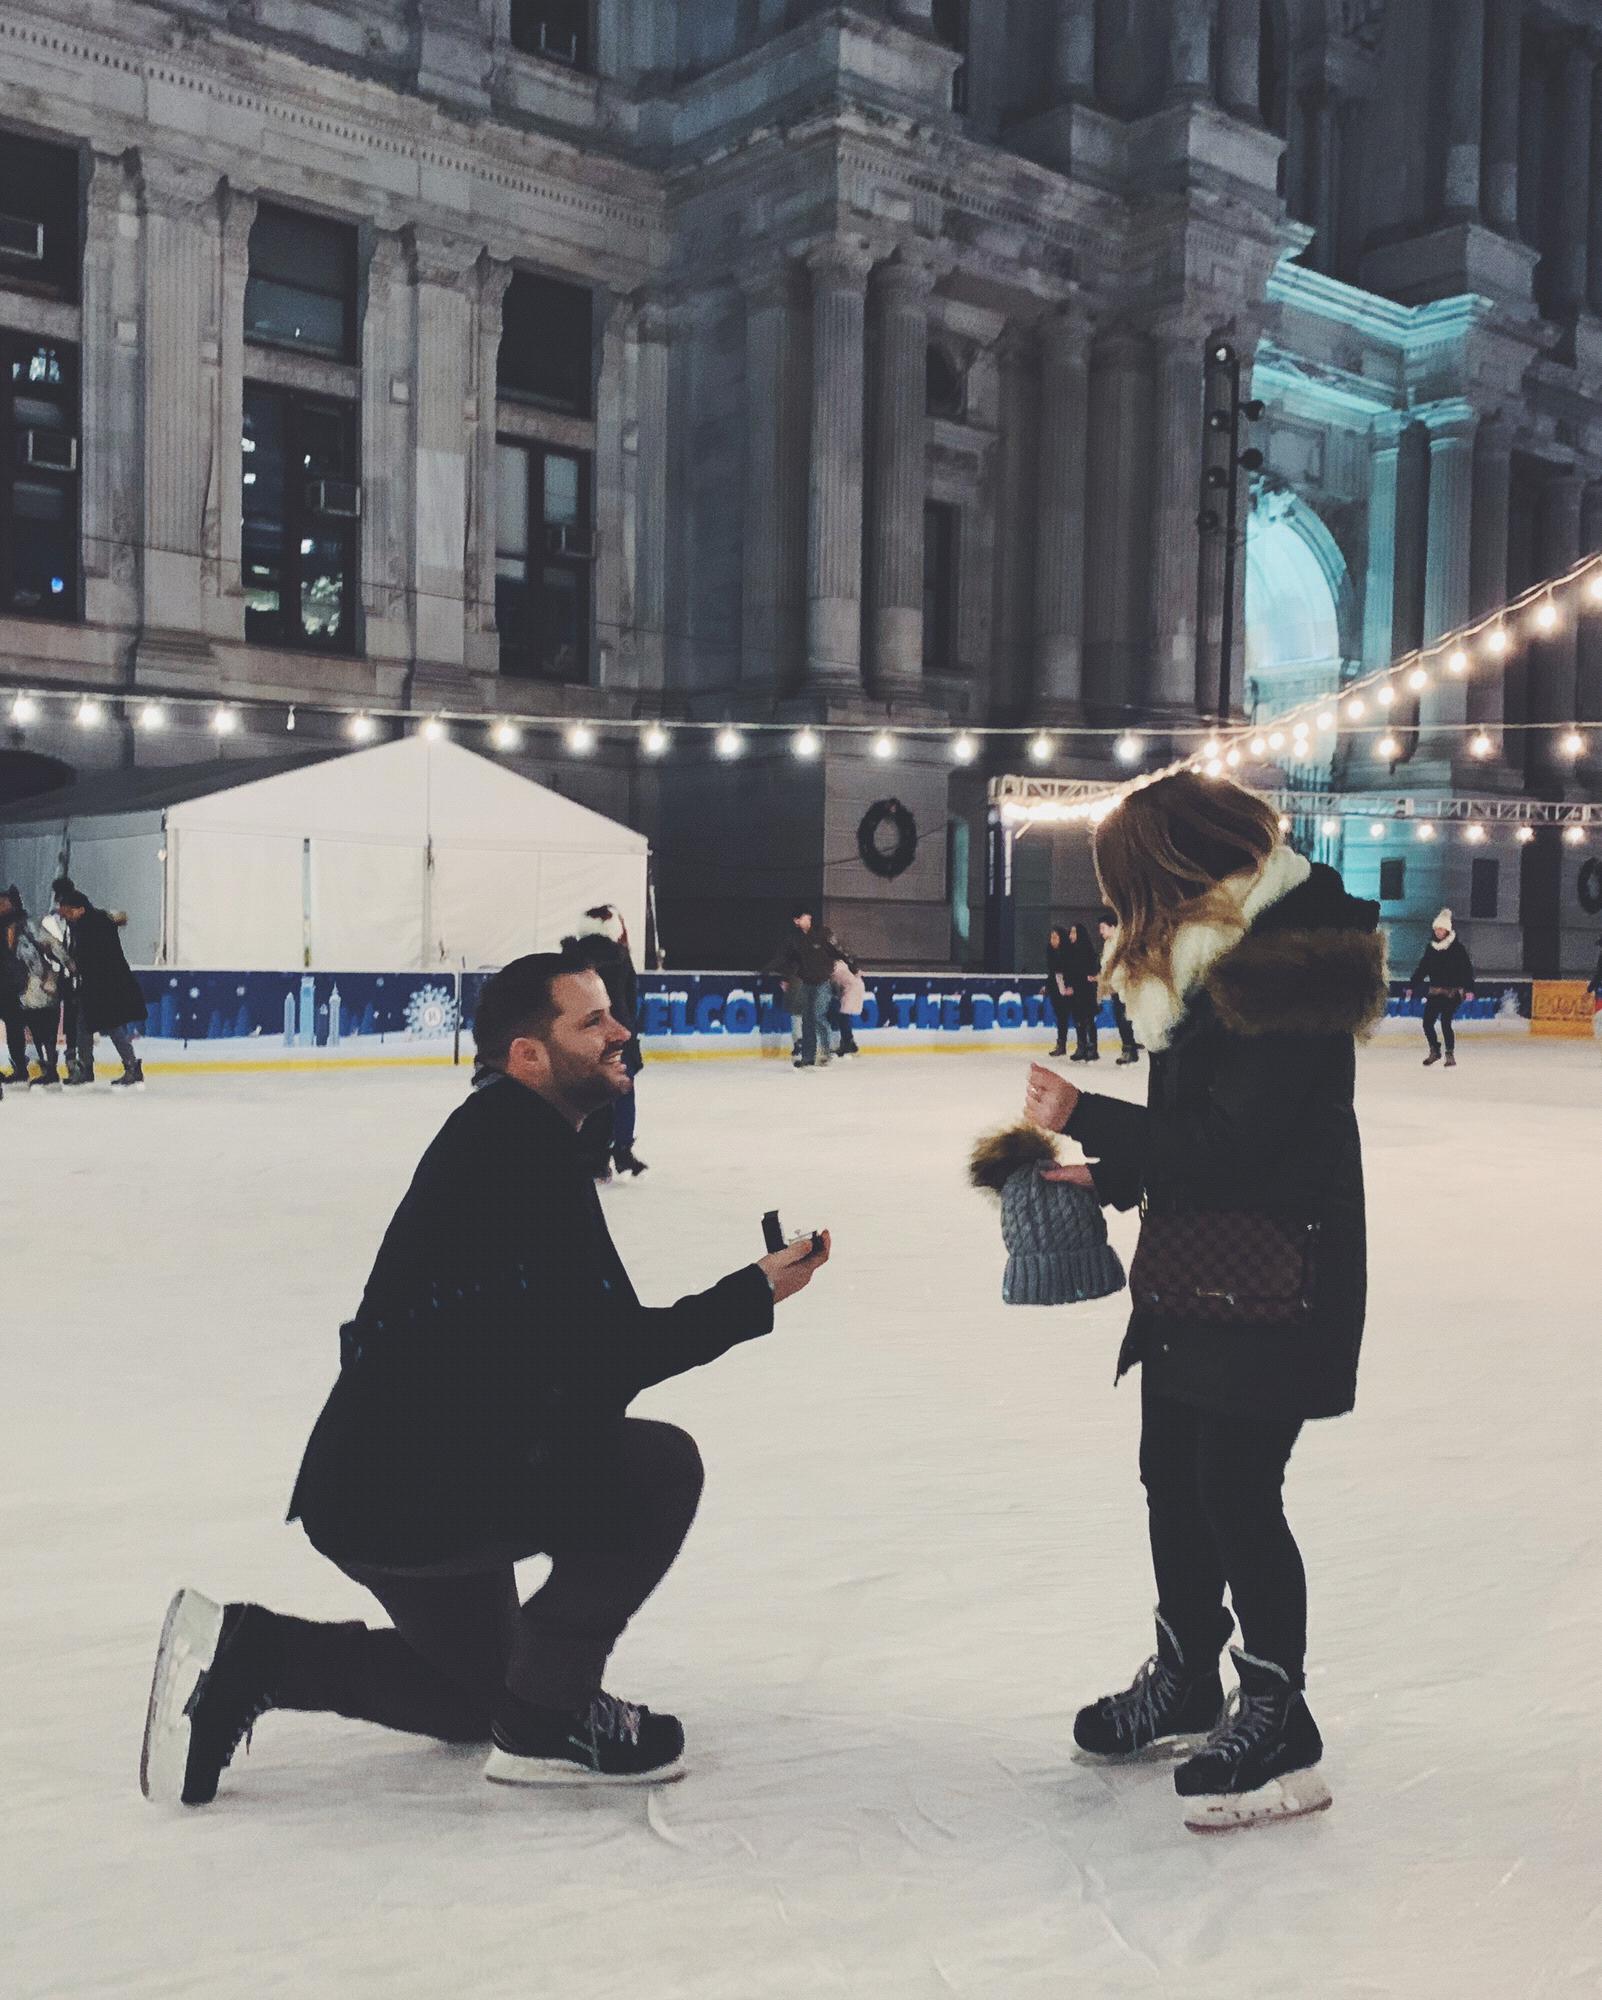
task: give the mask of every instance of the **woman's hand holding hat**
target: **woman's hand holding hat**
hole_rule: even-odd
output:
[[[1039,1064],[1031,1064],[1024,1107],[1025,1117],[1032,1123],[1050,1132],[1059,1133],[1064,1131],[1077,1106],[1081,1094],[1075,1085],[1057,1072]]]

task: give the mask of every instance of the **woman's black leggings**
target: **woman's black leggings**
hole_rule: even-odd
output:
[[[1298,1686],[1302,1685],[1307,1621],[1306,1581],[1302,1558],[1283,1511],[1282,1490],[1285,1471],[1301,1422],[1219,1415],[1164,1398],[1144,1388],[1140,1470],[1148,1501],[1150,1540],[1160,1613],[1173,1629],[1188,1660],[1209,1663],[1216,1654],[1226,1585],[1247,1652],[1281,1666]]]
[[[1438,997],[1432,994],[1427,1001],[1423,1017],[1423,1027],[1431,1051],[1440,1052],[1436,1030],[1438,1025],[1444,1037],[1447,1054],[1455,1054],[1455,1038],[1454,1021],[1461,999],[1455,994]]]
[[[1048,998],[1055,1023],[1057,1044],[1059,1048],[1065,1048],[1072,1019],[1072,1002],[1070,997],[1060,992],[1053,981],[1048,991]]]

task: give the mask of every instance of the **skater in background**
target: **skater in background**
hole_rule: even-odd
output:
[[[1048,931],[1046,953],[1046,989],[1048,1002],[1055,1022],[1056,1038],[1050,1054],[1056,1059],[1067,1055],[1067,1039],[1073,1016],[1069,954],[1064,930],[1059,926],[1054,926]]]
[[[9,978],[40,1068],[39,1076],[30,1080],[34,1087],[54,1087],[62,1084],[58,1065],[63,991],[70,985],[74,970],[70,955],[61,943],[36,927],[28,917],[15,886],[8,891],[7,909],[0,916],[0,951],[10,958]]]
[[[1159,1747],[1193,1753],[1174,1777],[1189,1825],[1202,1830],[1315,1811],[1330,1802],[1318,1768],[1323,1743],[1303,1696],[1308,1596],[1303,1561],[1283,1511],[1282,1479],[1304,1422],[1352,1409],[1366,1301],[1365,1214],[1360,1146],[1354,1108],[1355,1039],[1382,1016],[1387,996],[1377,905],[1351,898],[1332,869],[1311,865],[1284,843],[1271,807],[1242,788],[1181,770],[1127,795],[1097,828],[1094,859],[1120,930],[1106,970],[1151,1058],[1147,1106],[1082,1093],[1056,1070],[1030,1068],[1026,1116],[1079,1142],[1092,1164],[1045,1170],[1094,1190],[1106,1205],[1143,1212],[1131,1282],[1134,1310],[1119,1367],[1142,1366],[1141,1464],[1157,1593],[1156,1650],[1129,1686],[1080,1710],[1074,1736],[1087,1755],[1130,1760]],[[1232,1650],[1240,1685],[1225,1708],[1218,1658],[1235,1622],[1223,1605],[1227,1588],[1243,1644]]]
[[[1472,995],[1475,973],[1466,948],[1456,934],[1451,908],[1443,908],[1434,920],[1431,938],[1413,975],[1411,987],[1428,989],[1422,1025],[1429,1049],[1423,1066],[1431,1067],[1443,1060],[1438,1025],[1445,1040],[1445,1066],[1456,1067],[1454,1020],[1461,1004]]]
[[[1138,1062],[1139,1047],[1123,1001],[1116,992],[1110,992],[1109,998],[1121,1044],[1121,1052],[1117,1060],[1118,1066],[1125,1066]],[[1098,932],[1100,943],[1100,963],[1104,966],[1111,950],[1116,933],[1116,920],[1111,911],[1104,910],[1098,918]]]
[[[27,1085],[29,1081],[26,1026],[21,997],[24,979],[20,963],[6,941],[10,928],[8,919],[23,908],[20,892],[14,886],[0,890],[0,1024],[4,1028],[9,1067],[0,1074],[0,1084]]]
[[[204,1805],[249,1729],[269,1710],[326,1711],[445,1741],[492,1744],[485,1777],[514,1784],[648,1783],[681,1775],[684,1734],[677,1720],[602,1692],[603,1669],[623,1630],[674,1562],[697,1508],[704,1475],[694,1440],[674,1426],[625,1415],[638,1393],[770,1331],[776,1306],[802,1289],[829,1258],[827,1235],[773,1253],[666,1309],[642,1308],[612,1242],[576,1137],[584,1119],[633,1087],[622,1061],[630,1031],[612,1017],[603,980],[579,953],[526,956],[492,976],[478,1001],[474,1087],[431,1144],[385,1236],[355,1318],[340,1331],[340,1373],[308,1444],[289,1510],[317,1550],[380,1601],[392,1627],[319,1623],[180,1590],[167,1612],[152,1686],[140,1765],[148,1797]],[[539,1552],[552,1558],[543,1586],[520,1606],[513,1564]]]
[[[1075,1033],[1075,1049],[1069,1060],[1073,1062],[1099,1061],[1099,1044],[1096,1024],[1100,1006],[1099,974],[1101,953],[1091,941],[1087,925],[1075,922],[1068,927],[1065,943],[1070,1001]]]
[[[67,1084],[79,1086],[94,1082],[94,1051],[97,1034],[106,1036],[122,1063],[122,1075],[112,1080],[112,1088],[137,1088],[145,1082],[142,1064],[133,1044],[132,1033],[146,1022],[147,1008],[139,985],[128,965],[114,914],[91,905],[87,896],[69,880],[59,884],[55,906],[67,925],[70,949],[78,974],[75,1014],[76,1039],[69,1035]]]
[[[630,1031],[631,1039],[623,1054],[624,1067],[636,1086],[590,1116],[581,1133],[581,1144],[595,1180],[604,1183],[616,1172],[638,1177],[647,1167],[635,1152],[637,1081],[644,1064],[638,1026],[638,981],[624,918],[615,905],[603,904],[585,911],[575,938],[563,939],[563,949],[575,948],[600,974],[606,987],[613,1017]]]
[[[832,980],[835,992],[834,1010],[839,1030],[837,1053],[841,1059],[857,1056],[860,1052],[854,1030],[866,1003],[866,987],[857,960],[843,949],[833,969]]]
[[[830,1050],[827,1014],[833,992],[834,966],[844,957],[840,946],[807,905],[797,904],[792,911],[788,932],[764,972],[784,980],[792,1018],[800,1016],[799,1044],[791,1052],[795,1068],[811,1068],[829,1062]]]
[[[65,1083],[70,1086],[77,1081],[77,1054],[79,1027],[79,997],[81,974],[74,960],[72,972],[62,990],[62,1040],[66,1053]],[[60,910],[59,892],[70,885],[70,877],[58,877],[52,884],[51,897],[52,907],[40,921],[40,929],[72,957],[70,927]]]

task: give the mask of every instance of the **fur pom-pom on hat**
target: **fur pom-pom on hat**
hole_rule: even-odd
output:
[[[1056,1164],[1058,1155],[1050,1135],[1034,1125],[1022,1123],[982,1137],[975,1145],[969,1161],[969,1178],[973,1187],[1000,1195],[1008,1179],[1022,1168],[1038,1169],[1042,1165]]]

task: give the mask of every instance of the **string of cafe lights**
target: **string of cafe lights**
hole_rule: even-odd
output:
[[[301,712],[332,722],[354,744],[371,744],[397,729],[413,728],[429,740],[481,732],[493,751],[516,753],[531,735],[558,735],[568,755],[594,754],[605,738],[633,738],[646,759],[663,758],[678,738],[709,739],[714,756],[732,762],[757,741],[783,734],[794,757],[807,762],[821,756],[827,740],[866,738],[873,758],[891,762],[905,745],[943,741],[954,765],[973,765],[987,743],[1021,742],[1031,764],[1041,770],[1076,743],[1111,743],[1115,760],[1133,771],[1150,755],[1151,739],[1187,745],[1179,760],[1216,777],[1271,760],[1317,762],[1339,737],[1371,739],[1377,759],[1394,764],[1402,755],[1401,733],[1416,729],[1395,713],[1435,688],[1506,668],[1523,638],[1537,643],[1557,636],[1571,607],[1602,613],[1602,553],[1526,590],[1502,606],[1328,695],[1303,701],[1266,723],[1162,725],[1146,732],[1127,725],[987,725],[977,728],[872,721],[811,723],[793,721],[552,717],[212,695],[136,694],[82,687],[18,689],[4,712],[11,725],[24,730],[58,704],[69,708],[74,726],[91,731],[122,719],[139,732],[157,734],[179,718],[203,711],[207,729],[219,739],[237,735],[247,722],[281,715],[286,731],[295,732]],[[1494,757],[1502,737],[1525,733],[1551,734],[1557,756],[1573,764],[1588,754],[1597,731],[1577,719],[1568,724],[1538,723],[1429,723],[1432,735],[1467,735],[1469,755],[1480,761]],[[1108,789],[1105,812],[1130,785],[1157,773],[1147,772]]]

